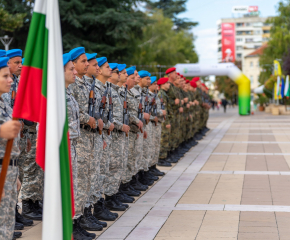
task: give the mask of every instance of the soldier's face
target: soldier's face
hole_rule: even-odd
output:
[[[202,86],[201,85],[201,82],[200,81],[196,81],[197,88],[198,87]]]
[[[90,65],[85,54],[82,54],[75,63],[74,61],[73,63],[77,72],[77,75],[82,76],[80,77],[84,76],[87,72],[89,65]]]
[[[0,69],[0,96],[4,93],[8,93],[10,91],[11,85],[13,81],[11,77],[10,76],[10,72],[8,67],[5,67]]]
[[[128,76],[126,83],[128,85],[128,89],[130,89],[134,87],[135,83],[135,78],[134,74],[130,74],[132,75]]]
[[[87,70],[87,74],[90,75],[92,75],[96,77],[99,73],[99,68],[98,63],[96,59],[93,59],[89,61],[89,65]]]
[[[156,92],[157,88],[157,83],[155,82],[149,86],[150,91],[152,92]]]
[[[134,82],[135,80],[135,85],[139,84],[139,83],[141,79],[141,77],[139,75],[137,70],[135,70],[134,73],[134,78],[135,76]]]
[[[8,66],[10,70],[11,74],[16,74],[14,75],[19,76],[21,72],[22,68],[22,57],[14,57],[10,59],[9,58],[8,65]]]
[[[77,73],[73,64],[70,60],[65,66],[65,73],[64,71],[65,77],[65,82],[67,86],[70,84],[74,83],[75,81],[75,77]]]
[[[105,63],[101,66],[99,70],[100,74],[101,75],[106,78],[110,78],[112,75],[112,70],[109,65],[107,61],[106,63]]]
[[[120,74],[118,69],[114,69],[112,72],[112,77],[111,78],[114,84],[117,84],[120,80]]]
[[[128,76],[126,69],[123,69],[120,73],[120,81],[123,85],[127,80]]]

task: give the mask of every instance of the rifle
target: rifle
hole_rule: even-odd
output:
[[[15,74],[11,74],[13,75],[13,83],[14,83],[12,87],[11,102],[11,108],[13,109],[15,101],[16,95],[16,80],[17,78]]]
[[[107,88],[104,93],[102,97],[102,98],[99,109],[100,118],[102,119],[104,123],[107,123],[107,119],[104,118],[104,114],[106,106],[106,99],[108,91],[108,88]]]
[[[138,119],[142,121],[143,122],[144,121],[143,116],[143,111],[142,106],[143,96],[141,92],[141,96],[138,108]],[[141,127],[140,130],[142,134],[143,132],[142,128]]]
[[[161,105],[161,109],[164,110],[165,110],[165,107],[163,99],[163,91],[161,91],[160,99]],[[164,116],[164,121],[166,118],[166,116]]]
[[[112,122],[113,112],[113,106],[111,92],[111,83],[108,83],[109,92],[108,96],[109,94],[109,106],[108,119],[111,123]],[[110,135],[110,130],[108,130],[108,135]]]
[[[147,86],[146,96],[145,97],[144,108],[144,112],[149,114],[150,110],[149,109],[149,102],[148,95],[149,91]],[[146,124],[150,123],[148,122],[150,121],[146,120]]]
[[[123,124],[128,125],[129,125],[129,118],[128,113],[127,98],[127,93],[128,87],[126,84],[125,94],[123,108]],[[128,133],[126,133],[127,138],[128,137]]]
[[[157,109],[156,98],[157,94],[156,92],[151,102],[151,105],[153,109],[152,114],[152,116],[155,116],[156,118],[157,114]],[[155,121],[155,126],[157,126],[157,124]]]
[[[95,113],[95,95],[94,91],[95,85],[95,78],[96,77],[92,76],[93,80],[93,83],[92,83],[89,95],[89,108],[88,110],[89,116],[96,118]],[[99,132],[100,136],[102,133],[102,132],[100,129]],[[98,117],[97,119],[99,119]]]

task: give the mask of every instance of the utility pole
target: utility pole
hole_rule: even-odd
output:
[[[8,51],[9,50],[9,46],[11,43],[13,39],[13,37],[9,37],[8,35],[3,36],[5,37],[0,37],[0,39],[2,43],[5,47],[5,51]]]

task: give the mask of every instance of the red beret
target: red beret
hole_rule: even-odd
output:
[[[176,68],[174,67],[167,69],[165,73],[168,74],[174,71],[176,71]]]
[[[197,85],[195,81],[191,81],[190,84],[194,89],[195,87],[196,89]]]
[[[186,80],[186,84],[189,83],[191,82],[188,80]]]
[[[181,75],[179,76],[182,78],[185,76]]]
[[[206,86],[203,82],[201,85],[205,87],[206,87]]]
[[[191,80],[194,81],[195,81],[195,82],[200,80],[200,78],[199,77],[195,77]]]
[[[168,83],[168,78],[164,77],[165,78],[160,78],[157,82],[158,85],[161,85],[166,83],[167,81]]]
[[[182,77],[184,78],[185,81],[186,79],[186,77]]]
[[[177,73],[177,75],[180,75],[180,73]]]

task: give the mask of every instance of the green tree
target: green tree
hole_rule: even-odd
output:
[[[216,88],[219,92],[224,94],[226,99],[232,100],[234,95],[235,97],[238,92],[238,87],[236,83],[226,76],[217,76],[216,79],[215,84]]]
[[[12,32],[16,29],[22,27],[23,23],[23,18],[24,18],[26,14],[25,13],[21,14],[22,13],[13,15],[11,14],[10,14],[2,8],[0,8],[0,20],[1,24],[0,27],[0,31],[5,31]]]
[[[152,0],[147,2],[147,9],[151,11],[155,11],[155,9],[158,9],[163,11],[165,17],[172,19],[177,30],[188,30],[197,25],[199,23],[190,21],[188,19],[184,18],[178,18],[177,15],[181,13],[186,11],[186,4],[187,0],[160,0],[156,1]]]

